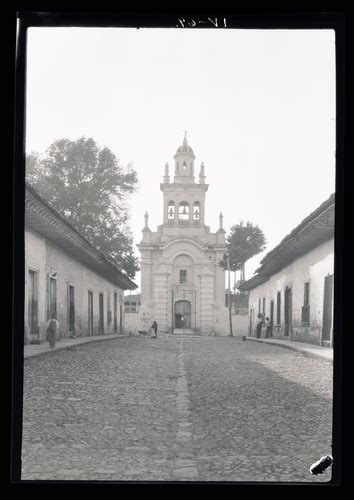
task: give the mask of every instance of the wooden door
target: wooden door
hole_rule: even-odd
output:
[[[180,300],[175,302],[175,326],[178,330],[178,328],[183,328],[190,329],[191,327],[191,302],[186,300]]]
[[[284,331],[285,336],[289,336],[290,333],[291,335],[292,327],[292,291],[290,287],[285,288],[284,305],[284,313],[285,329],[285,333]]]
[[[104,332],[104,306],[103,295],[101,292],[99,295],[99,334],[103,334]]]
[[[91,335],[92,335],[93,331],[93,293],[89,291],[88,294],[88,334]]]
[[[117,333],[118,328],[117,321],[117,294],[118,293],[114,292],[114,333]]]
[[[57,283],[56,279],[52,278],[50,278],[49,297],[49,302],[50,306],[49,307],[49,318],[57,318]]]
[[[120,322],[119,331],[122,335],[123,331],[123,308],[121,304],[120,305]]]
[[[331,340],[332,321],[333,303],[333,275],[328,275],[330,276],[325,277],[324,290],[323,313],[322,342],[328,345]]]
[[[271,337],[273,333],[274,315],[274,300],[271,300],[270,303],[270,335]]]
[[[38,328],[38,309],[37,286],[37,272],[30,270],[28,272],[28,320],[29,334],[33,335],[37,334]]]
[[[249,335],[252,335],[253,331],[253,316],[254,312],[252,308],[250,309],[249,318]]]
[[[74,291],[74,287],[69,285],[68,288],[68,308],[69,328],[68,328],[70,332],[75,332],[75,302]]]

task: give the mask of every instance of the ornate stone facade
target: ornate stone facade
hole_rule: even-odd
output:
[[[175,170],[173,182],[170,182],[169,165],[165,165],[164,177],[160,187],[163,194],[163,223],[158,227],[156,232],[152,232],[148,225],[148,213],[145,214],[145,224],[142,241],[138,246],[141,254],[141,310],[143,316],[156,320],[161,331],[173,331],[177,329],[191,330],[203,334],[227,334],[227,310],[224,303],[225,284],[224,271],[219,264],[225,251],[225,232],[222,226],[222,213],[219,217],[220,227],[216,233],[211,233],[209,228],[205,223],[205,196],[209,185],[205,183],[204,164],[200,167],[199,182],[195,182],[194,169],[195,154],[184,136],[183,144],[177,150],[175,157]]]

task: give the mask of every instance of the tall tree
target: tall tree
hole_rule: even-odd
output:
[[[123,167],[112,152],[106,147],[100,148],[92,138],[82,137],[76,140],[62,139],[53,142],[42,157],[37,153],[30,153],[26,159],[26,178],[38,191],[59,213],[67,218],[77,230],[116,263],[129,277],[133,278],[138,268],[138,259],[133,255],[132,244],[132,238],[128,224],[127,198],[137,187],[137,173],[130,165]]]
[[[245,223],[241,220],[239,223],[232,226],[226,240],[227,252],[224,256],[224,259],[219,264],[227,270],[227,258],[229,255],[230,261],[230,270],[234,271],[241,270],[241,281],[245,281],[245,262],[265,249],[266,241],[263,231],[257,226],[248,221]]]

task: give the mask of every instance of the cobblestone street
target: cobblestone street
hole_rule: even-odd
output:
[[[80,346],[43,355],[25,360],[22,480],[182,481],[290,481],[321,482],[331,480],[331,468],[318,477],[310,475],[309,467],[322,456],[331,453],[332,365],[322,360],[309,358],[293,351],[255,342],[243,342],[238,338],[191,337],[185,338],[168,336],[158,339],[125,337]]]

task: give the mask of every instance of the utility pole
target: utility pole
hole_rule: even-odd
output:
[[[228,254],[227,258],[228,274],[228,300],[229,314],[230,330],[230,334],[231,338],[233,336],[232,327],[232,319],[231,302],[231,298],[230,279],[230,259]]]

